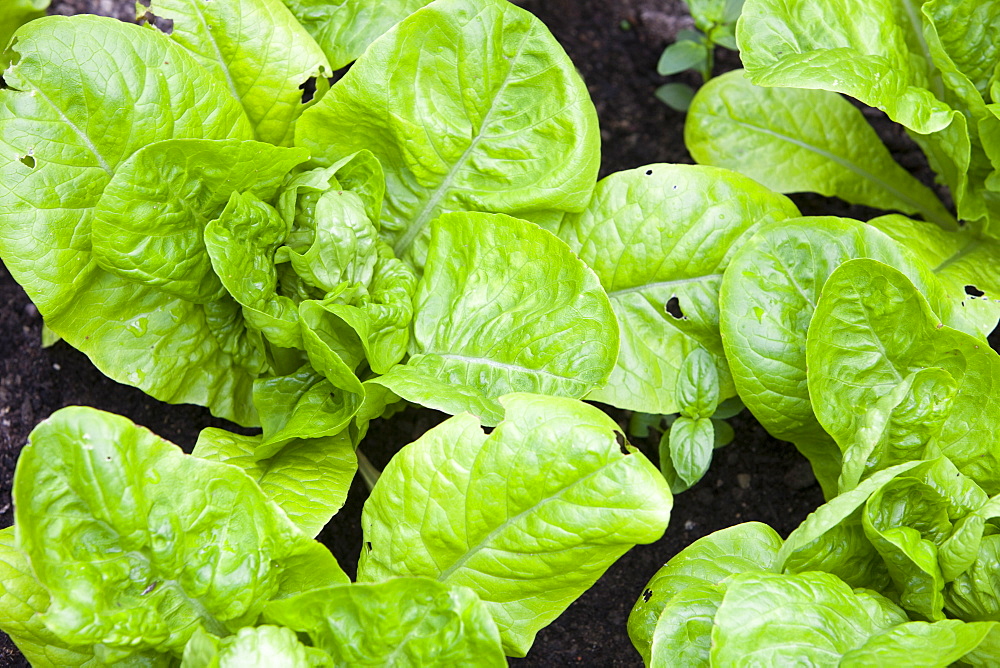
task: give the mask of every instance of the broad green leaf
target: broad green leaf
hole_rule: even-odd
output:
[[[873,228],[853,220],[815,216],[766,226],[737,251],[725,273],[720,293],[720,328],[737,390],[747,406],[774,437],[794,442],[809,458],[827,497],[834,495],[841,466],[839,449],[817,420],[809,397],[806,372],[806,334],[821,290],[828,277],[841,264],[849,259],[868,257],[890,265],[904,272],[930,299],[945,323],[975,330],[964,321],[960,308],[947,300],[938,281],[924,263],[897,242]]]
[[[955,66],[941,60],[947,53],[918,3],[911,0],[834,0],[818,7],[807,0],[748,0],[736,31],[742,58],[751,81],[758,85],[819,89],[844,93],[886,112],[890,118],[907,128],[955,199],[960,219],[980,221],[1000,211],[1000,200],[985,190],[985,183],[994,169],[979,140],[979,123],[986,123],[991,134],[1000,131],[987,110],[966,108],[974,95],[955,95],[954,85],[964,77]]]
[[[978,93],[984,97],[988,95],[991,80],[995,77],[996,64],[1000,58],[1000,32],[998,28],[1000,17],[1000,4],[991,1],[973,0],[932,0],[923,4],[922,12],[929,20],[943,49],[958,71],[972,83]]]
[[[956,527],[954,521],[982,507],[987,501],[985,493],[969,479],[959,473],[945,457],[925,464],[897,477],[875,491],[866,503],[862,518],[865,535],[882,557],[894,582],[901,606],[923,618],[931,620],[942,619],[944,576],[942,562],[948,563],[950,571],[954,565],[955,553],[949,548],[941,555],[939,548],[947,546],[964,524]]]
[[[49,595],[32,573],[31,566],[26,557],[16,546],[14,526],[0,530],[0,630],[5,632],[35,668],[95,668],[101,664],[95,656],[92,647],[79,645],[73,646],[62,641],[43,624],[41,616],[49,606]]]
[[[357,467],[354,445],[346,432],[331,437],[294,441],[268,460],[257,460],[254,455],[261,442],[261,436],[245,436],[214,428],[206,428],[200,432],[192,455],[205,459],[237,466],[246,472],[269,498],[277,503],[304,534],[315,537],[343,504]]]
[[[692,588],[707,598],[715,598],[703,588],[719,584],[731,575],[738,573],[775,570],[776,560],[782,540],[775,531],[763,523],[751,522],[737,525],[713,533],[697,540],[675,556],[657,572],[647,584],[632,610],[628,622],[628,632],[633,644],[648,664],[650,660],[651,645],[655,642],[657,627],[665,609],[675,597]]]
[[[500,634],[487,606],[469,588],[449,585],[427,578],[396,578],[376,584],[354,584],[320,589],[292,598],[270,603],[265,610],[263,618],[309,636],[313,646],[327,652],[336,666],[399,666],[403,667],[506,666]]]
[[[692,418],[710,418],[715,412],[719,403],[719,385],[717,368],[711,356],[703,348],[697,348],[689,353],[683,360],[675,391],[679,408],[682,415]]]
[[[342,68],[358,58],[372,42],[397,23],[430,2],[430,0],[383,0],[375,4],[365,0],[341,0],[337,3],[326,0],[283,0],[299,22],[316,40],[329,58],[334,70]]]
[[[746,0],[737,29],[737,37],[743,62],[751,81],[757,85],[829,90],[843,93],[886,112],[891,118],[921,135],[945,129],[957,113],[940,99],[943,87],[924,40],[922,22],[914,3],[895,0],[834,0],[818,5],[807,0]]]
[[[708,58],[708,47],[702,42],[691,40],[682,40],[669,45],[662,53],[657,64],[657,73],[663,76],[673,75],[686,70],[695,68],[702,69]]]
[[[932,267],[951,299],[963,305],[967,319],[976,324],[983,335],[988,335],[995,328],[1000,317],[1000,268],[996,261],[1000,254],[1000,242],[987,238],[977,238],[966,229],[951,232],[934,225],[914,220],[898,215],[885,215],[867,222],[906,246]]]
[[[514,391],[581,398],[607,378],[614,365],[619,343],[617,321],[598,279],[562,241],[531,223],[498,214],[458,213],[443,216],[432,225],[432,236],[425,272],[414,297],[414,322],[408,362],[391,369],[376,381],[409,401],[455,414],[465,410],[479,416],[486,425],[496,425],[504,414],[497,397]]]
[[[44,16],[50,0],[0,0],[0,70],[6,69],[10,64],[10,57],[3,51],[7,46],[16,30],[25,23]]]
[[[242,628],[234,635],[219,639],[199,629],[192,637],[184,649],[181,668],[239,668],[243,666],[270,666],[276,668],[306,668],[329,664],[329,658],[320,651],[302,644],[291,629],[275,626],[264,625]]]
[[[838,485],[841,492],[854,488],[861,479],[873,471],[906,461],[934,458],[941,453],[934,441],[951,406],[958,387],[954,377],[944,369],[933,367],[920,369],[909,374],[899,383],[874,401],[861,416],[850,414],[843,417],[853,421],[849,432],[840,429],[837,435],[843,442],[843,466]],[[817,331],[825,324],[825,320],[817,319]],[[815,375],[823,375],[824,369],[815,369]]]
[[[870,637],[907,621],[905,614],[890,601],[879,594],[863,589],[853,590],[839,578],[823,572],[784,574],[750,572],[732,575],[725,583],[726,592],[714,618],[711,654],[712,666],[776,666],[783,665],[838,666],[843,655],[864,645]]]
[[[15,512],[19,541],[38,579],[50,594],[51,604],[42,617],[46,625],[66,641],[82,644],[100,643],[125,655],[146,649],[180,652],[198,625],[223,636],[255,621],[267,600],[277,592],[284,564],[313,545],[242,470],[182,454],[180,449],[119,416],[74,406],[57,412],[34,430],[20,458],[14,481]]]
[[[626,443],[616,423],[595,408],[573,400],[515,393],[504,398],[505,418],[487,437],[474,417],[466,414],[449,419],[400,451],[387,466],[366,503],[362,519],[366,542],[359,566],[359,582],[376,582],[403,575],[429,576],[451,585],[466,585],[478,594],[499,626],[507,655],[524,656],[538,630],[555,618],[633,544],[653,542],[663,534],[673,501],[661,475],[647,459]]]
[[[288,228],[273,209],[251,193],[234,192],[222,213],[204,228],[203,241],[214,272],[227,292],[240,304],[242,315],[248,327],[258,331],[273,345],[288,348],[303,348],[296,305],[291,298],[278,294],[278,276],[274,264],[274,252],[287,236]]]
[[[214,413],[247,425],[257,421],[249,396],[250,381],[259,368],[230,330],[235,306],[224,301],[204,306],[176,299],[150,287],[131,283],[99,269],[91,250],[90,230],[96,204],[117,170],[136,151],[155,142],[175,138],[214,139],[250,139],[253,133],[243,111],[196,61],[160,33],[110,19],[82,16],[42,18],[25,27],[17,41],[18,62],[3,74],[8,87],[0,95],[0,221],[0,256],[56,333],[87,354],[104,373],[117,380],[137,386],[161,400],[209,405]]]
[[[904,475],[922,463],[912,461],[877,472],[856,486],[832,498],[807,517],[788,537],[782,546],[776,561],[778,569],[790,572],[823,571],[836,575],[852,586],[879,589],[888,582],[888,575],[876,552],[864,534],[862,523],[863,507],[872,494],[899,475]]]
[[[419,270],[425,265],[432,221],[449,211],[490,211],[542,221],[564,211],[581,211],[589,201],[598,169],[599,143],[596,114],[588,93],[570,61],[546,28],[529,13],[502,0],[439,0],[408,17],[376,41],[321,101],[305,112],[297,126],[296,143],[311,149],[314,159],[323,164],[362,149],[369,149],[384,167],[387,185],[380,233],[397,255]]]
[[[662,439],[660,448],[661,470],[666,456],[670,461],[670,471],[673,475],[668,478],[672,493],[676,494],[688,489],[701,479],[710,465],[715,444],[715,435],[712,420],[708,418],[690,418],[681,415],[672,424],[667,436],[668,448],[664,451]],[[675,481],[670,479],[676,475]]]
[[[1000,534],[995,533],[983,537],[973,564],[963,573],[944,586],[945,609],[950,617],[956,617],[967,621],[996,620],[1000,613],[1000,545]]]
[[[628,409],[657,414],[677,413],[680,409],[674,392],[683,359],[696,348],[704,348],[714,358],[718,373],[721,399],[736,395],[719,334],[718,289],[732,254],[759,225],[799,215],[791,201],[734,172],[708,167],[663,164],[615,173],[599,182],[591,202],[583,213],[566,215],[558,234],[597,274],[609,296],[620,328],[621,352],[607,385],[592,391],[588,398]]]
[[[714,78],[699,90],[691,106],[685,128],[685,142],[694,159],[699,163],[732,169],[751,177],[777,192],[814,192],[877,208],[917,213],[944,226],[954,228],[955,220],[932,192],[896,163],[860,111],[838,94],[820,90],[759,87],[749,82],[740,69]]]
[[[308,365],[304,365],[297,372],[283,376],[263,377],[254,382],[254,402],[260,415],[263,430],[262,439],[253,456],[259,460],[269,459],[287,445],[298,439],[314,439],[335,437],[343,431],[360,408],[364,398],[363,389],[357,380],[357,391],[353,392],[338,388]]]
[[[655,667],[684,666],[688,668],[710,668],[711,636],[715,614],[724,597],[724,585],[695,584],[687,587],[672,597],[664,607],[657,620],[648,651],[648,657],[644,657],[648,666]]]
[[[932,623],[915,621],[901,624],[873,636],[861,647],[846,654],[839,665],[845,668],[863,668],[872,666],[915,665],[930,668],[943,668],[951,665],[982,644],[989,634],[997,634],[996,623],[967,623],[957,620],[944,620]]]
[[[830,276],[810,326],[807,347],[809,394],[824,398],[813,406],[820,423],[844,449],[855,436],[868,409],[902,383],[912,382],[905,403],[893,413],[896,432],[885,447],[874,453],[879,464],[894,463],[905,458],[927,458],[943,454],[989,493],[1000,492],[996,471],[1000,465],[995,448],[982,436],[1000,424],[1000,397],[995,388],[1000,379],[1000,357],[981,340],[946,326],[907,276],[893,268],[871,260],[858,259],[844,264]],[[921,374],[922,383],[910,380],[911,375],[933,368],[941,371]]]
[[[240,102],[260,141],[285,146],[291,145],[294,134],[294,123],[303,109],[301,85],[311,77],[329,76],[333,71],[322,50],[280,0],[241,0],[221,2],[213,0],[152,0],[145,12],[173,22],[169,38],[186,49],[200,64],[218,77],[233,97]]]
[[[205,303],[221,299],[226,294],[214,270],[203,239],[205,225],[220,215],[234,193],[245,192],[263,200],[271,199],[288,172],[308,158],[308,153],[301,149],[278,147],[255,141],[178,139],[161,141],[140,149],[120,166],[104,190],[95,209],[91,240],[95,259],[101,268],[131,282],[155,287],[170,296],[196,303]]]

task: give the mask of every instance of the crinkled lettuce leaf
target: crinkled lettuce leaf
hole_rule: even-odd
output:
[[[425,271],[414,296],[414,318],[409,360],[374,380],[399,396],[416,403],[455,414],[465,411],[475,414],[487,425],[496,425],[504,414],[497,397],[516,391],[581,398],[606,380],[618,354],[618,327],[612,308],[596,276],[561,240],[532,223],[500,214],[452,213],[434,222]]]
[[[870,471],[912,459],[929,459],[943,454],[989,493],[1000,493],[1000,482],[996,475],[1000,462],[991,440],[983,437],[1000,426],[1000,357],[980,339],[947,326],[908,277],[896,269],[868,258],[845,262],[830,275],[809,326],[806,351],[809,395],[823,399],[814,403],[815,416],[844,452],[845,473],[849,466],[853,472],[844,482],[849,485]]]
[[[119,416],[73,406],[57,412],[34,430],[19,460],[14,486],[17,539],[41,585],[48,591],[51,603],[41,620],[64,642],[86,645],[101,643],[110,658],[121,658],[145,650],[179,653],[198,626],[218,635],[227,635],[254,622],[268,600],[278,593],[285,564],[314,549],[314,545],[240,468],[185,455],[180,449]],[[326,563],[346,579],[332,558]]]
[[[352,584],[317,589],[295,597],[269,603],[264,612],[264,619],[308,636],[314,647],[327,653],[336,666],[457,666],[461,665],[506,666],[499,632],[486,605],[469,588],[449,585],[424,577],[406,577],[370,584]]]
[[[931,270],[907,248],[873,228],[853,220],[829,217],[811,217],[771,224],[762,228],[737,251],[725,272],[720,292],[720,325],[725,350],[738,392],[748,407],[774,437],[792,442],[809,458],[827,497],[834,496],[841,465],[839,449],[817,420],[809,396],[806,369],[806,333],[826,278],[842,263],[851,259],[868,257],[897,268],[910,278],[929,299],[944,323],[977,334],[978,330],[965,319],[961,304],[946,293]]]
[[[723,272],[734,251],[759,225],[799,215],[792,202],[733,172],[707,167],[661,164],[613,174],[598,183],[592,201],[582,213],[566,215],[557,234],[596,272],[610,299],[618,321],[622,346],[618,361],[606,385],[591,392],[588,398],[628,409],[663,415],[679,411],[673,390],[684,358],[695,349],[703,349],[711,355],[718,370],[722,399],[736,395],[718,331],[718,292]]]
[[[378,582],[404,575],[428,576],[448,584],[468,586],[480,597],[498,625],[507,655],[524,656],[536,633],[595,582],[608,566],[636,543],[649,543],[663,535],[673,501],[661,475],[645,457],[626,443],[615,422],[595,408],[570,399],[523,394],[504,396],[505,419],[487,436],[474,416],[464,414],[452,418],[402,449],[386,467],[365,506],[362,523],[365,535],[358,576],[359,582]]]
[[[316,161],[329,165],[342,156],[367,148],[382,162],[387,182],[380,232],[396,255],[419,270],[424,266],[430,240],[430,223],[445,212],[473,210],[503,213],[537,221],[548,220],[562,212],[583,210],[590,198],[599,164],[599,142],[596,113],[587,90],[565,53],[544,26],[533,15],[502,0],[438,0],[403,20],[375,42],[321,101],[304,113],[296,127],[296,144],[310,148]]]
[[[333,71],[322,50],[280,0],[230,0],[223,2],[208,0],[153,0],[142,12],[172,22],[169,38],[188,51],[204,67],[218,77],[225,88],[240,103],[252,125],[257,140],[281,146],[290,146],[294,136],[294,123],[303,110],[301,86],[311,77],[329,76]]]

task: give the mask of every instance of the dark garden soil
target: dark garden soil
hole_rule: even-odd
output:
[[[647,580],[666,560],[695,539],[723,527],[750,520],[764,521],[784,536],[823,500],[806,461],[788,444],[773,440],[746,412],[735,420],[736,441],[720,452],[704,480],[676,499],[672,522],[665,536],[653,545],[637,547],[615,564],[598,583],[539,635],[527,658],[510,662],[517,666],[641,666],[641,661],[625,633],[628,613]],[[522,0],[517,3],[533,12],[548,26],[569,53],[587,83],[600,115],[603,144],[602,175],[655,162],[691,163],[682,139],[683,118],[654,99],[655,88],[666,81],[654,72],[658,55],[679,29],[693,25],[680,0]],[[76,403],[120,413],[190,451],[200,430],[207,426],[230,426],[199,407],[161,404],[136,389],[109,381],[81,354],[62,342],[48,349],[40,348],[41,317],[0,263],[0,527],[13,523],[10,490],[17,455],[31,429],[56,409]],[[383,468],[394,452],[446,417],[432,411],[412,408],[388,421],[374,424],[362,448],[376,467]],[[351,574],[361,547],[360,512],[367,491],[356,480],[345,507],[320,536]],[[868,111],[898,160],[921,177],[927,177],[926,165],[904,135],[877,115]],[[51,11],[62,14],[91,12],[128,18],[132,13],[132,0],[56,0]],[[804,212],[868,217],[868,212],[820,197],[796,198]],[[5,635],[0,633],[0,666],[27,665]],[[656,462],[656,442],[652,437],[635,443]],[[721,55],[720,70],[738,66],[738,59],[730,53]],[[619,410],[612,415],[624,424],[628,416]]]

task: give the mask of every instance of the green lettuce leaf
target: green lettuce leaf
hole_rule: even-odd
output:
[[[1,50],[6,48],[16,30],[29,21],[45,16],[45,11],[49,5],[50,0],[0,0],[0,41],[0,70],[6,69],[11,63],[9,55]]]
[[[179,139],[156,142],[137,151],[118,168],[102,194],[95,209],[91,238],[94,257],[100,267],[129,281],[155,287],[171,296],[197,303],[208,303],[227,295],[214,271],[203,238],[205,226],[222,212],[234,193],[244,192],[264,200],[272,198],[286,175],[309,156],[303,149],[277,147],[256,141]]]
[[[918,10],[912,3],[893,0],[830,0],[820,5],[803,0],[747,0],[737,27],[737,37],[743,62],[751,82],[761,86],[781,86],[841,92],[886,112],[890,118],[919,133],[926,134],[944,129],[957,114],[932,91],[943,93],[940,78],[928,51]]]
[[[0,91],[0,189],[0,255],[16,280],[23,285],[53,331],[84,352],[107,376],[134,385],[161,400],[209,405],[214,413],[248,425],[257,421],[248,393],[258,362],[230,331],[236,306],[225,300],[202,305],[171,297],[149,286],[132,283],[100,269],[91,250],[91,228],[97,203],[117,171],[137,150],[165,139],[251,139],[253,132],[241,108],[192,57],[162,34],[110,19],[79,16],[41,18],[21,30],[16,47],[20,60],[3,75],[9,88]]]
[[[679,412],[674,391],[683,359],[696,348],[704,348],[716,362],[722,399],[736,394],[718,330],[718,292],[722,274],[733,252],[759,225],[799,215],[796,207],[786,199],[735,173],[713,168],[682,165],[654,165],[613,174],[599,182],[587,210],[565,217],[557,234],[594,270],[610,298],[620,328],[621,352],[607,385],[592,391],[588,398],[624,408],[661,415]]]
[[[430,0],[382,0],[375,5],[365,0],[342,0],[336,3],[325,0],[284,0],[284,2],[302,25],[320,45],[330,60],[334,69],[340,69],[358,58],[372,42],[397,23],[425,5],[429,4]]]
[[[239,101],[254,128],[256,139],[283,147],[291,145],[294,134],[294,122],[303,110],[301,85],[311,77],[328,76],[333,70],[320,47],[279,0],[244,0],[220,2],[207,0],[152,0],[145,12],[173,22],[169,38],[184,48],[204,67],[217,76],[233,97]]]
[[[872,410],[889,409],[884,437],[876,433],[877,442],[855,454],[853,465],[868,471],[910,459],[928,459],[943,454],[989,493],[1000,493],[1000,482],[996,475],[1000,462],[994,446],[982,435],[1000,426],[1000,396],[995,389],[1000,381],[1000,357],[979,339],[946,326],[908,277],[891,267],[867,258],[845,262],[830,275],[811,321],[807,339],[808,389],[811,396],[824,397],[813,406],[817,420],[846,453],[860,435]],[[894,399],[892,405],[881,407],[886,397]],[[895,388],[902,389],[902,397],[892,397]]]
[[[632,610],[628,622],[628,632],[633,644],[650,666],[652,653],[675,652],[672,661],[692,661],[690,665],[707,665],[707,648],[703,643],[695,658],[677,641],[673,630],[660,629],[661,622],[677,629],[676,619],[682,620],[681,628],[687,627],[687,620],[696,615],[711,617],[721,598],[721,590],[713,588],[733,574],[745,572],[776,571],[777,555],[782,543],[780,536],[765,524],[753,522],[729,527],[699,539],[685,548],[660,569],[647,584]],[[693,642],[704,641],[711,631],[711,621],[698,623],[700,628],[691,632]],[[690,590],[692,594],[676,599]]]
[[[376,582],[403,575],[423,575],[454,585],[468,586],[480,596],[499,628],[507,654],[523,657],[538,630],[557,616],[633,544],[653,542],[663,534],[673,501],[661,475],[638,451],[627,445],[616,424],[596,408],[568,399],[514,393],[503,399],[506,417],[487,437],[473,416],[463,414],[450,419],[401,450],[386,467],[365,506],[362,521],[365,537],[358,574],[359,582]]]
[[[65,643],[46,627],[41,618],[49,606],[50,599],[47,592],[34,576],[27,558],[16,546],[14,526],[0,530],[0,626],[34,668],[95,668],[103,664],[96,657],[92,647]],[[165,659],[161,665],[168,665]]]
[[[343,505],[357,467],[354,444],[346,431],[331,437],[299,440],[285,447],[270,459],[256,460],[255,453],[260,447],[261,436],[244,436],[215,428],[206,428],[201,431],[192,454],[197,457],[235,466],[242,469],[256,482],[267,497],[276,502],[303,533],[314,537]]]
[[[740,69],[712,79],[698,91],[689,110],[685,127],[685,143],[697,163],[733,169],[778,192],[814,192],[877,208],[917,213],[945,227],[955,228],[955,220],[934,194],[893,160],[889,152],[859,110],[841,96],[828,91],[761,87],[750,83]]]
[[[504,414],[497,397],[515,391],[581,398],[608,378],[618,352],[618,326],[607,297],[593,272],[560,240],[532,223],[497,214],[456,213],[443,216],[434,223],[425,273],[414,297],[414,321],[409,360],[375,381],[409,401],[455,414],[466,410],[480,417],[486,425],[496,425]]]
[[[375,584],[356,584],[318,589],[293,598],[272,602],[265,608],[263,618],[309,636],[313,646],[328,653],[337,666],[478,666],[506,666],[499,632],[486,605],[468,588],[444,584],[431,579],[419,578],[397,578]]]
[[[862,589],[853,590],[839,578],[824,572],[792,574],[749,572],[732,575],[725,583],[725,594],[714,617],[711,654],[712,666],[783,665],[838,666],[842,655],[864,646],[870,637],[908,621],[904,613],[889,600],[874,592]]]
[[[424,266],[430,236],[429,224],[444,212],[473,210],[503,213],[541,221],[565,211],[582,211],[590,198],[599,164],[599,142],[596,113],[584,85],[568,58],[546,28],[529,13],[502,0],[438,0],[404,20],[376,41],[321,101],[304,113],[296,128],[296,144],[311,149],[314,159],[325,164],[364,148],[372,151],[384,167],[387,184],[381,234],[397,255],[419,270]]]
[[[313,544],[241,469],[184,455],[180,449],[119,416],[74,406],[59,411],[35,429],[22,453],[14,480],[15,511],[18,539],[40,583],[48,590],[52,602],[41,619],[62,640],[76,644],[101,643],[120,658],[145,649],[180,652],[198,626],[223,636],[254,622],[268,599],[277,594],[286,562],[313,549]]]
[[[975,332],[976,328],[965,320],[960,303],[950,301],[930,269],[902,245],[871,227],[849,219],[815,217],[767,225],[737,251],[725,273],[720,293],[720,329],[736,387],[747,406],[774,437],[793,442],[810,460],[827,497],[834,495],[841,465],[839,449],[814,416],[807,383],[806,333],[823,285],[834,270],[846,260],[869,257],[902,270],[928,297],[944,323]]]
[[[996,643],[987,636],[997,634],[996,624],[986,623],[965,623],[958,620],[943,620],[934,623],[920,622],[908,622],[874,635],[861,647],[845,654],[839,665],[845,668],[861,668],[880,665],[917,665],[936,668],[952,665],[985,643]],[[984,665],[974,661],[972,665]],[[996,661],[995,653],[991,658]]]
[[[1000,267],[995,260],[1000,256],[1000,242],[989,238],[978,238],[967,228],[949,232],[935,225],[913,220],[901,215],[887,215],[871,219],[868,223],[906,246],[913,251],[932,268],[953,301],[961,301],[968,320],[977,324],[980,332],[985,336],[994,330],[1000,317]]]
[[[238,666],[272,666],[284,668],[309,668],[313,666],[329,665],[331,658],[320,650],[302,644],[291,629],[275,626],[264,625],[256,627],[246,627],[239,630],[236,634],[220,639],[207,633],[200,629],[193,635],[184,649],[181,668],[234,668]]]
[[[883,591],[889,584],[889,576],[885,564],[866,536],[863,525],[864,505],[873,494],[898,476],[903,475],[920,465],[919,461],[912,461],[877,472],[853,488],[845,491],[831,499],[808,516],[789,536],[781,547],[776,561],[778,569],[793,573],[813,571],[824,571],[837,576],[851,586]]]

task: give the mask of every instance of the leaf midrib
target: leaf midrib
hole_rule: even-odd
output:
[[[485,130],[490,124],[492,117],[498,106],[497,101],[503,94],[513,78],[514,65],[520,58],[531,35],[527,32],[518,47],[516,54],[507,60],[509,65],[503,81],[496,93],[491,99],[489,108],[481,121],[478,131],[462,154],[454,163],[444,178],[426,201],[422,209],[407,227],[404,233],[393,246],[396,257],[401,257],[406,252],[428,223],[431,216],[450,189],[458,174],[484,137]]]
[[[624,457],[607,462],[585,476],[576,479],[560,489],[554,494],[545,497],[513,516],[509,517],[485,536],[474,546],[469,549],[449,567],[440,573],[437,577],[438,581],[447,582],[448,578],[469,561],[472,557],[488,547],[491,543],[509,527],[514,525],[522,518],[534,512],[541,507],[561,497],[569,490],[587,481],[608,469],[624,461]],[[552,551],[548,549],[545,553]]]

